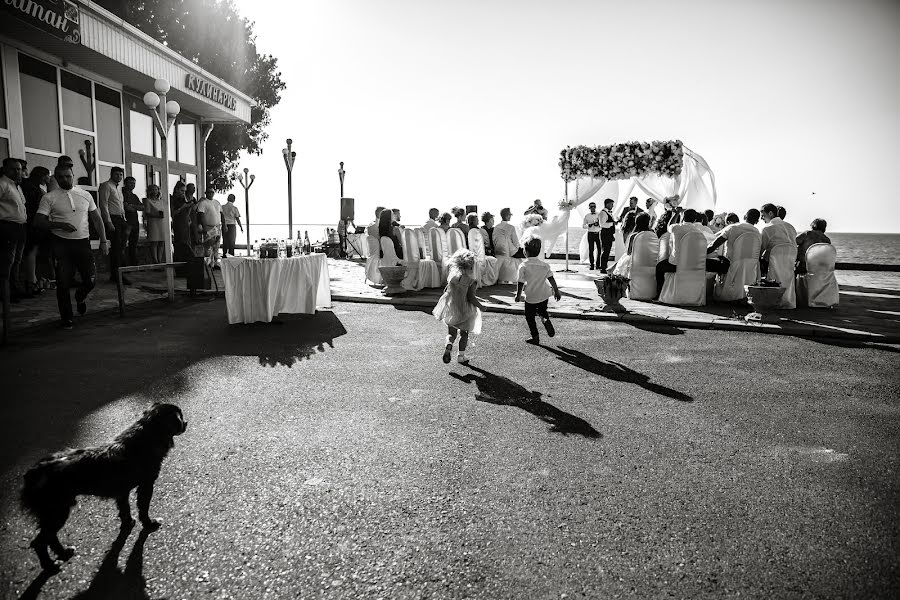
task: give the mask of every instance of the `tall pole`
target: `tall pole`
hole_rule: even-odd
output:
[[[288,194],[288,218],[289,234],[288,239],[292,239],[293,234],[292,209],[292,171],[296,154],[296,152],[291,151],[292,139],[288,138],[286,141],[287,145],[283,150],[283,156],[287,172]]]
[[[249,189],[255,180],[255,174],[249,174],[249,169],[244,167],[242,176],[240,173],[237,177],[242,186],[245,190],[245,216],[247,248],[247,254],[250,255],[250,238],[249,207]]]
[[[344,196],[344,183],[345,171],[343,167],[345,162],[339,162],[340,167],[338,171],[340,182],[340,194],[342,199]]]

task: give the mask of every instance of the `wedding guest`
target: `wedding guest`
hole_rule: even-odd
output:
[[[21,187],[22,179],[21,163],[13,158],[4,158],[2,165],[2,176],[0,176],[0,282],[3,304],[3,315],[7,316],[9,311],[8,302],[18,303],[21,293],[19,286],[20,265],[25,247],[27,215],[25,196]]]
[[[493,238],[493,242],[496,256],[508,256],[512,257],[519,249],[519,243],[518,234],[515,228],[510,222],[512,211],[508,208],[504,208],[500,210],[501,222],[494,227]]]
[[[107,237],[111,242],[111,249],[108,256],[109,274],[110,283],[116,283],[119,267],[125,265],[125,249],[130,229],[125,217],[124,200],[121,190],[121,185],[124,178],[124,169],[120,167],[112,167],[110,174],[110,179],[100,185],[98,191],[98,207],[106,229]],[[123,284],[130,285],[130,281],[126,277],[122,277]]]
[[[761,272],[764,276],[768,273],[769,253],[776,245],[787,243],[796,246],[796,235],[791,236],[791,230],[786,227],[782,219],[777,216],[778,210],[774,204],[766,203],[760,208],[761,218],[765,224],[761,232],[761,251],[760,262]]]
[[[398,259],[403,259],[403,252],[400,237],[396,233],[397,229],[393,224],[392,216],[392,211],[385,209],[380,214],[378,226],[378,234],[379,240],[386,237],[392,241]]]
[[[655,230],[657,218],[655,208],[657,201],[652,198],[647,198],[645,202],[645,210],[651,217],[650,228]]]
[[[392,216],[392,225],[394,228],[394,234],[397,238],[402,240],[402,235],[405,228],[400,221],[401,216],[400,214],[400,210],[395,208],[391,210]]]
[[[626,241],[626,250],[625,255],[622,259],[617,261],[612,273],[631,278],[631,264],[633,259],[634,241],[638,234],[643,232],[650,231],[650,215],[643,211],[634,218],[635,222],[633,230]]]
[[[678,248],[681,238],[687,233],[691,231],[697,231],[697,227],[696,222],[698,218],[697,212],[693,209],[689,209],[682,211],[678,208],[673,214],[668,230],[671,235],[668,242],[668,256],[667,260],[662,260],[658,263],[656,268],[657,290],[657,298],[662,289],[666,273],[674,273],[677,269],[677,256]]]
[[[624,217],[630,212],[635,212],[635,217],[640,213],[645,211],[638,206],[639,201],[637,197],[633,196],[629,198],[629,203],[627,207],[623,209],[620,216],[620,220],[624,220]]]
[[[810,225],[810,230],[803,232],[796,237],[796,242],[798,247],[797,254],[797,264],[795,270],[797,274],[807,274],[806,253],[810,246],[818,243],[831,244],[831,240],[825,233],[827,227],[827,223],[825,219],[815,218]]]
[[[525,318],[532,337],[526,342],[539,346],[540,340],[535,317],[540,316],[549,337],[554,337],[555,329],[547,312],[548,300],[552,295],[559,302],[561,296],[551,268],[548,264],[539,258],[542,246],[542,240],[538,237],[527,237],[524,241],[525,252],[528,258],[519,265],[517,288],[515,302],[521,302],[524,291],[525,311]]]
[[[635,226],[637,213],[631,209],[630,211],[626,212],[622,221],[621,222],[621,229],[623,237],[623,240],[627,240],[631,234],[634,230]]]
[[[73,314],[70,291],[74,283],[75,271],[79,273],[80,283],[75,292],[78,315],[84,315],[87,309],[86,300],[96,281],[96,269],[91,248],[88,223],[89,218],[99,235],[101,252],[105,255],[110,251],[103,220],[93,199],[86,191],[74,186],[74,173],[71,167],[57,167],[54,172],[59,188],[42,196],[34,223],[52,234],[53,254],[57,264],[56,290],[58,307],[63,329],[73,328]]]
[[[430,229],[434,228],[439,227],[437,220],[439,219],[440,211],[436,208],[431,208],[429,211],[429,218],[423,226],[423,230],[427,233]]]
[[[150,184],[147,188],[147,196],[143,201],[144,205],[143,210],[148,244],[152,263],[157,264],[163,263],[165,261],[163,244],[165,239],[165,233],[163,205],[160,195],[160,188],[155,184]]]
[[[670,255],[670,246],[671,235],[668,230],[667,223],[671,216],[667,211],[663,216],[656,220],[653,230],[659,240],[659,246],[658,261],[667,261]]]
[[[483,224],[482,228],[485,246],[485,252],[486,256],[496,256],[496,250],[493,239],[494,227],[494,216],[489,212],[486,211],[482,214],[481,219]]]
[[[209,257],[209,264],[218,267],[218,253],[222,238],[222,214],[221,216],[222,206],[214,197],[215,193],[214,189],[206,189],[205,198],[198,203],[197,210],[200,238]]]
[[[198,214],[197,209],[199,202],[196,196],[196,185],[193,183],[187,183],[185,187],[185,200],[189,207],[189,217],[191,240],[192,246],[197,246],[202,244],[201,234],[202,228]]]
[[[239,209],[235,203],[236,197],[234,194],[229,194],[226,202],[221,211],[224,223],[223,238],[223,256],[231,255],[235,257],[235,249],[237,228],[244,232],[241,222],[241,215]],[[347,228],[347,223],[342,219],[339,225],[339,230],[343,229],[343,236],[345,239]],[[344,241],[342,237],[342,247],[344,247]]]
[[[785,221],[786,215],[786,209],[782,206],[777,206],[777,215],[783,222],[788,231],[791,235],[792,239],[796,239],[797,235],[796,229],[789,223]]]
[[[752,236],[761,236],[756,226],[760,217],[760,212],[756,209],[749,209],[745,215],[743,223],[739,222],[736,214],[731,213],[726,217],[727,226],[719,232],[707,248],[707,271],[726,275],[731,263],[734,259],[734,241],[743,234],[748,233]],[[725,246],[724,256],[713,256],[724,243]]]
[[[127,240],[127,256],[129,265],[138,265],[137,252],[140,230],[140,220],[137,213],[143,211],[143,203],[133,191],[136,185],[136,178],[129,176],[124,179],[122,191],[126,220],[129,227],[129,234]]]
[[[475,229],[479,229],[479,224],[478,226],[479,221],[477,213],[471,212],[466,214],[466,223],[470,229],[468,230]]]
[[[604,199],[604,207],[600,215],[600,225],[601,231],[600,236],[601,246],[600,269],[601,273],[606,273],[610,254],[613,245],[615,233],[615,221],[612,215],[612,209],[615,202],[610,198]]]
[[[456,206],[451,209],[452,214],[458,220],[450,226],[453,228],[457,228],[462,230],[465,239],[467,240],[468,236],[469,227],[465,220],[465,212],[463,208]]]
[[[60,155],[57,160],[57,167],[63,167],[74,168],[74,162],[69,156],[65,155]],[[59,185],[57,181],[55,177],[51,177],[47,187],[47,192],[59,189]]]
[[[709,227],[709,221],[705,213],[698,213],[698,218],[697,229],[703,233],[708,245],[709,244],[712,243],[716,236],[715,232]]]
[[[26,205],[26,239],[23,253],[22,266],[24,270],[24,291],[26,298],[43,290],[38,284],[37,268],[39,252],[46,243],[47,238],[44,231],[34,226],[34,219],[40,204],[40,200],[44,194],[50,175],[49,170],[42,166],[36,166],[31,172],[28,178],[22,180],[21,186]],[[45,259],[44,271],[52,272],[52,266],[51,261]],[[45,253],[48,259],[50,253]]]
[[[184,182],[179,180],[174,187],[170,199],[170,212],[172,219],[172,227],[174,243],[174,260],[178,262],[184,261],[193,256],[193,246],[191,237],[191,211],[193,206],[187,199],[185,192],[186,187]]]
[[[444,212],[446,213],[442,213],[439,219],[439,226],[443,231],[447,232],[451,227],[451,221],[452,217],[450,213]]]
[[[538,214],[543,217],[544,220],[546,220],[548,216],[548,211],[543,207],[540,199],[535,199],[534,204],[524,211],[524,215],[533,214]]]
[[[595,269],[595,255],[599,260],[601,251],[600,238],[601,229],[599,220],[600,216],[596,211],[596,203],[592,201],[588,205],[589,211],[585,216],[583,220],[583,228],[587,230],[587,235],[589,262],[589,270]]]
[[[379,206],[375,210],[375,221],[371,223],[367,226],[366,231],[367,235],[377,237],[379,234],[379,225],[380,217],[381,213],[385,210],[385,207]]]

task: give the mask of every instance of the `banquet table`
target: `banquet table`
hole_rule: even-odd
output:
[[[262,259],[247,257],[230,257],[220,260],[225,289],[226,307],[229,324],[254,322],[259,321],[269,322],[280,313],[297,313],[314,314],[317,306],[331,306],[330,284],[326,256],[322,252],[288,258]]]
[[[365,233],[354,233],[352,234],[347,234],[347,249],[348,258],[353,256],[354,254],[358,255],[362,258],[368,258],[368,246],[367,241],[368,235]]]

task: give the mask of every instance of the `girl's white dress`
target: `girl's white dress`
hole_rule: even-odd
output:
[[[442,295],[432,312],[435,318],[443,322],[448,326],[474,334],[479,334],[481,330],[481,311],[467,300],[468,289],[477,283],[473,278],[463,274],[455,274],[449,280]]]

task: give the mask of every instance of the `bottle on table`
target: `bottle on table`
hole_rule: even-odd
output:
[[[304,231],[304,241],[305,253],[309,255],[312,251],[311,243],[310,243],[308,235],[308,231]]]

